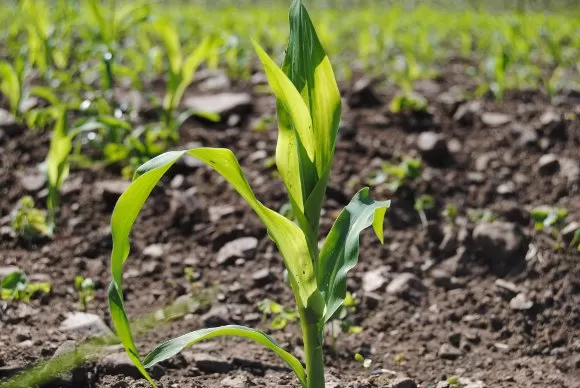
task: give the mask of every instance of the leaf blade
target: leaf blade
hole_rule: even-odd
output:
[[[201,329],[175,338],[165,342],[159,345],[145,357],[144,362],[145,367],[148,368],[177,354],[187,347],[191,346],[200,341],[220,336],[236,336],[250,339],[269,348],[285,361],[288,366],[292,369],[303,385],[305,385],[306,379],[306,373],[300,361],[280,347],[276,343],[273,339],[261,331],[246,327],[237,325],[229,325],[221,327]]]
[[[325,321],[328,321],[341,306],[346,294],[346,273],[355,266],[358,260],[359,248],[359,236],[362,231],[372,225],[376,234],[382,233],[382,224],[386,210],[390,205],[390,201],[375,201],[370,196],[368,188],[363,188],[353,198],[337,218],[324,243],[319,258],[318,279],[318,285],[325,298],[326,304],[326,310]],[[382,241],[382,236],[378,238]]]

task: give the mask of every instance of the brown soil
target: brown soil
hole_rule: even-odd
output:
[[[528,210],[541,204],[568,208],[568,221],[580,221],[579,183],[563,169],[550,175],[540,175],[537,167],[539,158],[548,152],[579,164],[580,120],[562,120],[563,132],[540,125],[540,116],[549,109],[568,119],[571,113],[580,114],[580,102],[572,96],[562,98],[557,106],[539,92],[510,93],[502,103],[484,99],[471,117],[458,121],[452,118],[457,107],[440,101],[439,95],[455,84],[464,85],[455,77],[445,77],[429,86],[429,115],[391,114],[387,103],[395,90],[378,87],[383,104],[375,108],[345,109],[343,134],[339,142],[321,231],[326,234],[336,213],[380,165],[379,160],[398,162],[403,155],[417,155],[416,138],[425,130],[443,134],[451,150],[450,162],[441,167],[426,164],[421,179],[392,193],[380,185],[371,189],[375,198],[394,200],[385,228],[385,244],[381,246],[369,233],[362,236],[360,262],[349,278],[349,288],[361,302],[348,318],[364,329],[360,334],[344,334],[326,351],[328,371],[342,387],[386,386],[393,375],[389,372],[369,378],[369,371],[384,369],[411,378],[423,388],[455,375],[483,381],[488,387],[580,387],[580,256],[572,248],[556,250],[551,236],[535,232]],[[216,288],[213,305],[163,326],[138,339],[142,354],[163,340],[204,326],[202,317],[210,307],[229,306],[222,317],[227,321],[260,327],[257,302],[266,297],[291,306],[291,292],[282,280],[283,264],[256,217],[223,180],[203,167],[176,166],[154,193],[133,230],[132,253],[126,265],[126,306],[132,318],[169,304],[191,287],[183,274],[185,266],[194,265],[202,288]],[[97,282],[96,297],[87,310],[109,321],[106,298],[110,247],[109,221],[112,209],[96,188],[100,180],[117,178],[112,169],[72,170],[63,199],[56,235],[52,241],[32,243],[1,235],[0,266],[17,265],[35,280],[51,280],[53,292],[28,303],[2,302],[0,313],[0,367],[22,367],[51,356],[66,339],[80,339],[58,329],[66,313],[80,309],[73,282],[76,275],[91,277]],[[236,378],[242,386],[297,387],[295,379],[272,354],[252,343],[236,339],[218,339],[190,348],[186,357],[178,356],[163,365],[160,380],[162,387],[225,387],[224,378]],[[236,153],[257,196],[266,204],[278,210],[285,200],[282,184],[254,153],[260,148],[273,157],[276,134],[274,126],[263,132],[251,130],[252,119],[275,112],[272,97],[254,93],[254,112],[240,127],[224,128],[196,122],[186,123],[181,144],[195,141],[207,146],[229,147]],[[512,261],[520,264],[498,271],[482,258],[491,254],[477,251],[471,236],[476,223],[467,219],[467,208],[490,209],[502,220],[514,223],[538,251],[526,260],[526,249]],[[24,192],[18,174],[41,162],[47,153],[49,134],[24,131],[21,135],[0,137],[0,217],[3,221]],[[364,273],[379,270],[387,281],[404,272],[416,274],[427,290],[395,297],[381,287],[369,296],[362,291]],[[80,369],[81,380],[75,386],[100,387],[147,387],[145,380],[110,373],[95,362]],[[260,239],[254,258],[227,266],[216,266],[216,253],[227,241],[248,235]],[[455,229],[459,242],[448,250],[440,248],[438,231],[447,225],[440,213],[448,203],[456,203],[461,221]],[[188,361],[194,353],[209,353],[231,366],[230,373],[207,373]],[[499,277],[518,286],[534,304],[529,310],[513,310],[509,304],[514,295],[494,284]],[[195,186],[194,200],[186,209],[195,215],[185,223],[171,211],[171,198]],[[413,207],[413,196],[428,193],[436,199],[437,208],[426,213],[432,225],[425,229]],[[280,343],[296,354],[301,345],[296,324],[290,324],[285,330],[271,332]],[[483,112],[502,112],[511,115],[510,122],[493,128],[481,122]],[[211,223],[204,209],[229,205],[236,210]],[[276,278],[257,288],[251,274],[262,268],[269,268]],[[529,145],[521,146],[516,130],[529,127],[540,136]],[[150,244],[164,244],[161,259],[146,258],[142,252]],[[367,371],[352,356],[358,352],[374,361]],[[497,187],[511,180],[517,187],[506,194],[498,194]],[[438,354],[443,344],[460,351],[455,357]],[[169,184],[179,174],[185,179],[178,189]],[[42,204],[42,192],[30,193]],[[476,168],[489,156],[488,166]],[[253,91],[249,86],[237,85],[242,90]]]

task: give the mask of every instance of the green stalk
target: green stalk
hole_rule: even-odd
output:
[[[323,348],[322,344],[323,340],[319,322],[309,319],[307,310],[301,308],[299,310],[302,329],[306,367],[307,379],[307,384],[305,388],[325,388],[324,369],[324,365]]]

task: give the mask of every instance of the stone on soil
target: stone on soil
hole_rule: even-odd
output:
[[[377,96],[374,90],[371,79],[366,78],[362,78],[357,81],[354,85],[348,102],[350,107],[357,108],[368,108],[372,107],[381,106],[382,104],[381,100]]]
[[[421,280],[415,275],[411,273],[401,273],[394,278],[388,285],[386,289],[387,293],[396,295],[402,297],[408,297],[417,298],[423,296],[427,290],[425,286]]]
[[[236,239],[227,243],[218,251],[216,260],[219,265],[231,265],[239,258],[251,259],[254,255],[258,245],[258,240],[254,237],[244,237],[242,238]]]
[[[501,113],[490,112],[486,112],[482,114],[481,120],[484,124],[490,127],[498,127],[510,123],[512,119],[510,115],[505,114]]]
[[[103,374],[110,375],[119,375],[137,378],[141,378],[142,376],[140,372],[129,357],[126,352],[119,352],[115,353],[109,354],[102,358],[99,364],[99,368]],[[153,378],[159,378],[163,373],[163,368],[156,364],[154,367],[147,369]]]
[[[222,121],[232,114],[242,114],[249,113],[252,109],[252,98],[250,94],[246,93],[234,93],[227,92],[211,95],[187,97],[184,101],[184,106],[197,112],[206,113],[210,113],[220,115]]]
[[[514,310],[523,311],[528,310],[532,308],[534,303],[528,297],[525,292],[518,293],[515,297],[510,300],[510,308]]]
[[[114,206],[119,197],[120,197],[129,186],[130,182],[125,181],[121,180],[106,180],[95,183],[96,189],[101,195],[104,201],[110,206]]]
[[[377,269],[377,270],[368,271],[363,275],[362,282],[362,287],[364,292],[367,293],[378,291],[383,289],[387,282],[387,279],[382,275],[381,270]]]
[[[454,360],[462,356],[462,354],[461,350],[449,344],[442,344],[438,352],[438,356],[443,359]]]
[[[188,362],[193,362],[198,369],[203,372],[208,373],[226,373],[232,370],[233,368],[232,364],[227,361],[213,356],[205,353],[185,353],[184,355]]]
[[[60,330],[67,332],[73,332],[85,336],[93,336],[110,335],[113,333],[98,315],[84,312],[74,312],[68,314],[66,319],[61,323]]]
[[[423,158],[427,162],[434,165],[443,165],[449,156],[449,152],[446,140],[443,135],[432,131],[428,131],[420,134],[417,139],[417,146]]]
[[[493,270],[503,274],[510,269],[519,263],[524,259],[523,251],[525,247],[526,239],[520,228],[515,224],[504,222],[494,222],[492,223],[481,223],[476,226],[472,234],[474,247],[478,255],[485,260],[486,260]]]
[[[559,171],[560,167],[559,161],[556,155],[552,154],[546,154],[539,158],[538,165],[538,170],[541,175],[551,175]]]

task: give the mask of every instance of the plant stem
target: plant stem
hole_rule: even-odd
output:
[[[302,328],[307,378],[307,384],[305,388],[325,388],[324,369],[324,362],[322,342],[323,340],[322,333],[318,322],[310,322],[308,318],[308,313],[304,310],[300,308],[300,317]]]

